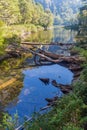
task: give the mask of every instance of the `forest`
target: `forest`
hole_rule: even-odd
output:
[[[43,5],[37,1],[31,0],[12,0],[14,1],[9,0],[5,1],[6,0],[1,0],[0,3],[0,74],[0,105],[1,103],[0,112],[0,129],[3,130],[87,130],[87,0],[81,0],[80,7],[78,4],[78,10],[74,10],[75,12],[75,19],[69,17],[69,19],[65,19],[68,12],[68,18],[69,14],[67,4],[63,3],[63,7],[57,7],[57,14],[55,15],[51,9],[55,6],[50,6],[50,8],[48,9],[44,7],[48,5]],[[20,96],[20,94],[26,86],[33,85],[31,82],[25,81],[28,79],[37,84],[37,88],[39,89],[39,82],[35,82],[36,77],[33,76],[37,76],[39,81],[43,84],[40,87],[40,91],[44,84],[46,89],[48,89],[49,85],[54,87],[58,89],[57,92],[59,92],[59,88],[63,94],[62,96],[57,96],[45,97],[45,99],[48,104],[40,109],[41,114],[35,111],[32,115],[32,118],[26,116],[24,122],[20,125],[18,118],[18,113],[10,113],[9,105],[10,107],[13,103],[12,107],[16,106],[17,102],[20,104],[21,100],[19,102],[18,99]],[[42,36],[43,34],[45,38],[49,39],[48,35],[50,28],[56,28],[53,23],[63,23],[62,26],[58,27],[58,31],[64,28],[63,33],[58,32],[59,39],[61,41],[52,41],[53,37],[51,37],[51,43],[46,43],[42,42],[42,43],[35,41],[30,42],[26,40],[27,35],[31,36],[38,32],[43,31]],[[56,65],[54,64],[62,66],[70,70],[73,74],[73,80],[71,84],[67,84],[70,75],[67,75],[62,83],[57,81],[58,78],[60,82],[64,73],[60,74],[62,75],[57,75],[57,79],[54,79],[57,72],[58,74],[57,67],[53,69],[49,75],[54,72],[54,77],[48,78],[49,68],[45,70],[47,66],[50,67],[50,65]],[[24,91],[24,93],[21,97],[26,96],[31,94],[34,90],[34,85],[30,91]],[[63,42],[65,38],[69,36],[71,33],[71,39],[66,43]],[[74,35],[73,30],[76,30],[75,35],[75,43],[71,43],[72,37]],[[61,9],[64,9],[64,7],[67,8],[66,12],[61,14]],[[21,75],[22,86],[19,82],[19,75]],[[62,39],[62,43],[60,35],[64,35],[65,30],[66,35]],[[47,71],[44,79],[40,73],[44,73]],[[35,63],[34,65],[31,65],[31,57]],[[6,87],[7,88],[2,87],[7,85],[8,84],[10,90]],[[24,77],[21,73],[27,75],[23,81]],[[44,95],[44,90],[40,94],[40,96]],[[51,33],[52,36],[53,32],[57,34],[54,29]],[[37,93],[35,99],[28,97],[29,98],[36,101]],[[13,85],[9,85],[11,82],[15,82]],[[38,35],[39,39],[42,38],[41,35]],[[4,79],[4,84],[2,84],[2,79]],[[9,81],[9,82],[5,80],[6,77]],[[22,88],[22,87],[25,82],[25,86]],[[66,32],[66,31],[70,30],[67,34]],[[29,69],[30,65],[30,71],[25,69]],[[23,112],[27,111],[26,108]],[[29,49],[27,46],[29,43]],[[16,84],[16,78],[18,80]],[[63,67],[61,70],[63,71]],[[43,112],[45,109],[45,113]],[[51,44],[52,48],[50,46]]]
[[[10,1],[12,0],[7,0],[6,2],[3,0],[1,0],[0,3],[0,48],[1,48],[3,44],[4,47],[6,43],[5,39],[9,39],[15,36],[15,37],[17,36],[18,38],[22,37],[21,35],[25,33],[37,32],[37,30],[47,29],[48,27],[52,25],[53,21],[52,14],[50,11],[46,11],[44,10],[42,5],[38,3],[36,4],[34,1],[30,0],[16,0]],[[9,40],[6,41],[9,42]]]

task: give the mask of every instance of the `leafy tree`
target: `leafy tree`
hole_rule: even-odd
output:
[[[12,0],[14,1],[9,0],[5,1],[6,0],[1,0],[0,3],[0,16],[1,20],[2,20],[7,24],[11,24],[18,23],[19,22],[21,18],[18,5],[18,0]]]

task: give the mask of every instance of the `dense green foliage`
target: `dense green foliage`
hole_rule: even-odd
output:
[[[43,23],[44,22],[44,24],[48,24],[46,25],[44,25],[48,27],[52,21],[51,21],[50,17],[51,19],[52,15],[50,12],[45,12],[42,6],[43,5],[37,4],[35,4],[33,0],[12,0],[14,1],[9,0],[5,1],[6,0],[1,0],[0,3],[0,19],[5,22],[5,23],[9,25],[14,24],[18,24],[23,23],[21,24],[27,23],[25,24],[30,24],[30,23],[35,25],[39,25],[43,26]],[[42,18],[43,20],[43,22],[42,21],[41,23]],[[45,21],[48,20],[47,23]],[[50,22],[49,20],[50,18]]]
[[[24,37],[27,33],[28,35],[33,32],[37,32],[37,30],[42,29],[46,29],[50,26],[52,25],[53,21],[53,17],[51,12],[50,11],[46,11],[44,10],[42,5],[38,3],[37,5],[33,0],[12,0],[14,1],[9,0],[5,1],[6,0],[0,0],[0,53],[2,53],[1,48],[8,43],[14,42],[14,36],[17,43],[18,42],[17,39],[24,39]]]

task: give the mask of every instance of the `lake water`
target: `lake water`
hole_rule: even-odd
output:
[[[18,100],[16,99],[17,102],[15,104],[14,100],[7,106],[5,110],[9,112],[9,113],[13,115],[14,113],[18,112],[18,115],[23,118],[25,116],[31,116],[34,111],[39,111],[40,109],[41,108],[47,105],[47,101],[46,103],[45,98],[51,98],[55,96],[61,97],[63,94],[60,90],[60,89],[55,87],[51,84],[52,80],[53,80],[57,79],[55,80],[59,83],[66,84],[71,84],[71,82],[73,78],[73,74],[66,68],[56,64],[55,65],[45,66],[38,67],[30,69],[23,70],[24,78],[23,80],[24,86],[17,98],[18,98]],[[50,83],[47,85],[46,85],[38,78],[48,78],[50,79]]]
[[[24,74],[23,81],[23,86],[20,91],[16,94],[13,94],[17,96],[12,97],[12,100],[11,100],[4,106],[3,111],[5,111],[12,115],[13,115],[17,112],[20,118],[20,121],[22,121],[25,115],[26,116],[32,116],[33,112],[36,111],[38,112],[40,109],[41,108],[47,105],[45,98],[51,98],[57,95],[59,97],[60,97],[64,94],[60,91],[60,89],[53,86],[51,82],[53,81],[51,80],[56,80],[57,82],[65,85],[67,84],[71,84],[71,83],[73,79],[73,74],[71,71],[64,67],[57,64],[52,64],[54,65],[44,66],[38,66],[22,70],[23,76]],[[58,27],[51,30],[40,32],[39,32],[28,37],[28,41],[43,42],[43,43],[50,42],[56,42],[71,43],[75,43],[75,37],[77,33],[76,31],[68,30],[61,28]],[[52,46],[48,45],[50,46],[42,46],[42,49],[47,50],[52,52],[61,53],[67,55],[70,53],[62,51],[59,46]],[[49,78],[50,80],[49,84],[45,85],[39,78]],[[27,59],[28,67],[31,63],[29,61],[29,59]],[[14,92],[14,89],[13,90]],[[12,92],[11,93],[12,95]]]
[[[75,36],[77,35],[77,31],[71,30],[72,29],[66,30],[64,27],[56,26],[54,28],[47,31],[40,31],[40,32],[29,35],[29,38],[28,36],[27,41],[39,42],[46,43],[54,42],[69,43],[75,43],[76,41]]]

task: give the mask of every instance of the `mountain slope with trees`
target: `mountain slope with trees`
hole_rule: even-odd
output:
[[[5,1],[6,0],[1,0],[0,3],[0,19],[4,22],[9,25],[14,24],[19,24],[17,23],[21,24],[19,23],[26,24],[24,23],[28,24],[32,24],[39,25],[43,26],[42,18],[43,18],[44,23],[45,21],[46,20],[49,18],[50,20],[51,14],[52,13],[48,12],[44,11],[44,10],[41,4],[37,3],[39,4],[34,4],[36,3],[32,0],[12,0],[14,1],[9,0]],[[50,23],[47,24],[49,25],[51,23],[51,19],[50,22],[49,21],[46,21]]]
[[[72,1],[68,0],[34,0],[37,2],[41,3],[47,11],[48,10],[50,9],[52,13],[53,13],[55,17],[55,22],[54,20],[55,24],[68,24],[66,25],[71,24],[73,23],[71,22],[77,23],[76,15],[78,11],[79,6],[80,8],[81,2],[80,0],[70,0]]]

